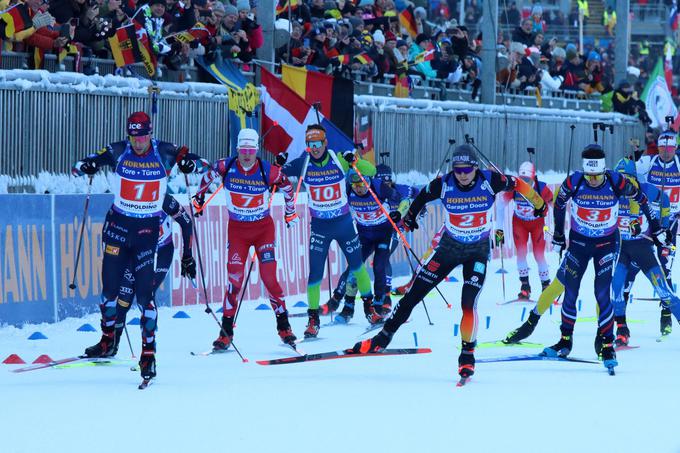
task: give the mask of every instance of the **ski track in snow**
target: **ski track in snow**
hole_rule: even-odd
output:
[[[670,340],[657,344],[659,311],[657,303],[639,301],[629,305],[628,318],[645,322],[631,324],[631,344],[641,348],[618,353],[617,376],[609,377],[602,365],[539,361],[477,364],[475,377],[464,388],[456,388],[459,337],[454,337],[454,323],[460,323],[460,283],[441,283],[442,290],[454,307],[449,311],[436,293],[425,299],[435,326],[429,326],[422,307],[415,307],[410,323],[403,325],[389,347],[414,347],[413,332],[417,332],[419,347],[432,347],[432,354],[330,361],[263,367],[254,361],[289,356],[292,352],[280,347],[272,311],[254,311],[255,303],[247,303],[239,317],[234,341],[250,362],[243,364],[235,353],[206,357],[192,357],[189,352],[208,350],[219,329],[201,307],[182,307],[192,318],[172,319],[175,309],[160,308],[157,362],[158,376],[153,385],[141,393],[139,373],[130,371],[130,364],[10,373],[17,366],[0,365],[0,425],[4,434],[0,449],[3,453],[44,452],[187,452],[192,451],[273,452],[490,452],[680,452],[680,441],[676,435],[680,401],[677,389],[680,376],[680,328],[676,322]],[[0,328],[0,357],[16,353],[29,363],[42,353],[57,359],[76,355],[99,339],[99,333],[75,331],[84,321],[98,327],[98,315],[51,324]],[[494,341],[519,325],[524,304],[497,306],[502,296],[498,259],[490,263],[485,287],[479,299],[479,341]],[[349,326],[322,327],[323,340],[303,344],[308,354],[352,347],[367,325],[358,315]],[[579,322],[576,326],[573,356],[594,359],[595,322]],[[551,345],[559,338],[559,307],[550,316],[548,311],[529,341]],[[595,316],[592,265],[582,282],[580,316]],[[493,348],[477,350],[477,358],[532,353],[537,349]],[[512,299],[520,288],[513,260],[507,260],[506,299]],[[652,294],[651,285],[639,276],[632,294],[647,298]],[[301,338],[307,318],[292,318],[293,331]],[[134,325],[129,328],[136,355],[140,348],[140,333]],[[124,336],[117,358],[130,359],[130,352]],[[50,339],[30,342],[27,337],[38,329]],[[534,268],[530,274],[534,292],[541,287]],[[553,275],[557,265],[557,254],[548,254]],[[462,281],[460,268],[451,273]],[[487,331],[486,316],[492,317]]]

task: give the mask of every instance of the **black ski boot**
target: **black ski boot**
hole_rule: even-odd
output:
[[[343,295],[333,291],[333,295],[331,296],[326,304],[322,304],[319,308],[320,310],[320,314],[325,316],[330,314],[338,309],[343,296]]]
[[[536,314],[532,309],[529,314],[529,318],[517,329],[510,332],[502,342],[506,344],[513,344],[518,343],[532,334],[536,326],[540,319],[540,315]]]
[[[571,351],[573,345],[573,341],[571,335],[563,335],[560,339],[555,345],[545,348],[541,354],[542,355],[550,357],[567,357]]]
[[[619,365],[616,359],[616,355],[613,343],[605,343],[603,340],[602,344],[601,355],[603,362],[603,364],[608,371],[610,375],[614,375],[614,368]]]
[[[153,353],[148,354],[144,352],[140,358],[139,364],[140,368],[140,374],[143,380],[149,380],[156,377],[156,367],[155,354]]]
[[[283,313],[276,315],[277,331],[283,343],[295,348],[295,342],[297,339],[293,332],[290,324],[288,318],[288,312],[286,311]]]
[[[616,316],[615,319],[617,326],[615,344],[617,346],[626,346],[629,344],[630,332],[629,328],[627,327],[626,320],[626,316]]]
[[[362,296],[361,298],[363,302],[364,312],[368,321],[372,325],[379,324],[384,322],[384,319],[381,314],[376,311],[376,307],[373,304],[373,296]]]
[[[85,349],[84,355],[90,358],[102,358],[111,357],[115,355],[117,351],[117,348],[115,344],[115,334],[112,327],[102,331],[102,337],[98,343]]]
[[[529,278],[527,277],[520,277],[521,285],[521,289],[519,293],[518,294],[518,300],[529,300],[531,295],[531,288],[529,282]]]
[[[355,296],[347,296],[346,294],[343,308],[340,313],[336,315],[334,319],[334,323],[341,324],[348,324],[352,318],[354,314],[355,304]]]
[[[382,303],[382,310],[381,314],[385,317],[386,317],[391,313],[392,309],[392,305],[391,296],[387,294],[383,296]]]
[[[372,338],[358,342],[354,345],[352,349],[346,350],[347,353],[361,354],[368,353],[378,353],[383,351],[388,346],[391,341],[393,334],[388,332],[383,328],[377,335]]]
[[[471,343],[463,341],[462,344],[462,349],[458,359],[458,373],[463,383],[473,375],[474,373],[475,364],[474,349],[476,345],[476,341]]]
[[[226,351],[230,346],[233,339],[234,334],[233,329],[233,317],[222,317],[222,324],[218,338],[213,342],[213,351]]]
[[[548,278],[548,280],[543,280],[541,281],[542,291],[545,291],[547,287],[551,284],[551,282]]]
[[[660,320],[660,326],[661,336],[665,336],[669,335],[672,331],[672,316],[670,308],[666,307],[662,305]]]

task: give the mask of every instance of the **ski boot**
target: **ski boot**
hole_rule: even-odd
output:
[[[660,320],[660,326],[661,336],[665,336],[669,335],[672,331],[672,319],[671,312],[670,308],[666,307],[662,305]]]
[[[383,317],[387,317],[390,313],[392,310],[392,303],[391,298],[389,294],[383,296],[382,300],[381,313]]]
[[[117,355],[120,343],[120,339],[121,339],[124,328],[124,326],[120,327],[117,323],[115,326],[114,335],[114,342],[111,352],[112,350],[111,356],[113,356]]]
[[[612,343],[604,343],[603,341],[602,346],[601,353],[603,364],[608,371],[610,375],[614,375],[614,368],[619,365],[616,359],[616,354]]]
[[[283,313],[276,315],[277,331],[283,343],[295,348],[296,337],[293,332],[288,319],[288,312],[286,311]]]
[[[626,346],[629,344],[630,332],[629,328],[627,326],[625,320],[625,316],[622,323],[620,320],[617,320],[617,324],[616,337],[615,342],[616,346]]]
[[[304,338],[316,338],[320,329],[319,309],[308,309],[308,322],[307,327],[304,333]]]
[[[571,351],[573,345],[573,341],[571,335],[562,335],[559,341],[555,345],[545,348],[541,354],[541,355],[549,357],[567,357]]]
[[[342,294],[335,293],[334,291],[332,296],[331,296],[326,304],[323,304],[319,307],[320,311],[320,315],[326,316],[337,310],[339,308],[340,302],[342,299]]]
[[[531,288],[530,286],[528,277],[520,277],[521,285],[521,287],[520,291],[517,296],[518,300],[529,300],[531,295]]]
[[[84,355],[90,358],[102,358],[111,357],[116,354],[117,350],[115,338],[115,334],[112,328],[108,328],[103,330],[101,339],[98,343],[85,349]]]
[[[341,312],[334,317],[334,323],[339,324],[348,324],[352,318],[354,314],[355,300],[355,296],[345,296],[344,306]]]
[[[220,333],[218,337],[213,343],[213,351],[226,351],[230,346],[234,335],[233,330],[233,317],[222,317],[222,327]]]
[[[529,318],[517,329],[510,332],[502,342],[506,344],[513,344],[518,343],[532,334],[536,326],[540,319],[540,315],[536,314],[532,309],[529,314]]]
[[[393,334],[382,329],[377,335],[372,338],[358,342],[352,348],[345,351],[346,352],[352,354],[378,353],[383,351],[388,346],[391,341]]]
[[[547,287],[551,284],[551,282],[548,278],[548,280],[543,280],[541,281],[542,291],[545,291]]]
[[[142,379],[149,380],[156,377],[155,345],[155,342],[150,344],[144,344],[142,347],[142,352],[139,363],[140,368],[140,372]]]
[[[411,287],[414,280],[413,278],[411,281],[410,281],[406,284],[393,289],[391,292],[392,295],[398,296],[402,296],[406,294],[409,290]]]
[[[471,343],[463,341],[462,344],[462,349],[458,359],[458,373],[462,380],[466,380],[470,378],[474,373],[475,364],[474,349],[476,345],[476,341]]]
[[[381,314],[377,312],[373,303],[373,296],[362,296],[361,298],[363,302],[364,312],[369,323],[369,324],[373,325],[381,323],[385,321]]]

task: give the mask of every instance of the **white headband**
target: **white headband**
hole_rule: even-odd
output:
[[[585,174],[601,174],[605,172],[606,167],[605,158],[597,159],[593,159],[583,158],[583,170]]]

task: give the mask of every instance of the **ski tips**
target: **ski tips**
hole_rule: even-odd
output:
[[[242,359],[243,363],[247,363],[250,361],[246,358],[244,358]]]

